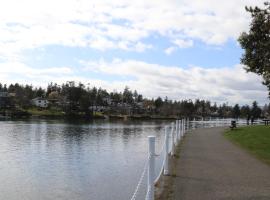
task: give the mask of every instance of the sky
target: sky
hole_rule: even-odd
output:
[[[0,83],[17,83],[46,87],[51,81],[60,84],[70,81],[82,82],[87,85],[105,88],[109,91],[122,91],[126,85],[132,90],[136,90],[147,98],[166,97],[176,100],[187,99],[207,99],[213,102],[235,104],[250,104],[255,100],[262,104],[269,103],[267,88],[261,84],[262,80],[260,76],[245,71],[240,63],[240,59],[243,51],[236,40],[242,32],[248,30],[251,18],[245,10],[245,5],[256,6],[263,6],[263,0],[228,0],[224,1],[216,0],[138,0],[134,1],[124,0],[0,0]]]

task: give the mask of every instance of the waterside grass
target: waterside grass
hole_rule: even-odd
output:
[[[260,125],[256,126],[253,126],[241,127],[233,130],[229,130],[225,132],[225,137],[242,147],[254,155],[261,160],[265,162],[270,165],[270,126],[265,126]]]

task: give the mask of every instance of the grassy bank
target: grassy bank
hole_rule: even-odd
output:
[[[225,137],[242,147],[249,151],[250,152],[260,159],[264,161],[269,164],[270,164],[270,127],[268,126],[250,126],[246,127],[243,127],[232,130],[225,133]]]
[[[41,110],[36,108],[33,108],[29,109],[26,111],[32,115],[37,116],[52,117],[60,117],[64,116],[64,113],[60,111],[52,109],[45,109]]]
[[[79,118],[77,119],[85,118],[85,113],[81,112],[73,113],[73,115],[68,115],[64,112],[60,110],[49,108],[51,109],[45,109],[32,108],[25,110],[34,117],[47,118],[47,119],[52,118],[52,119],[57,118],[64,118],[62,117],[69,118]],[[104,115],[102,113],[98,112],[94,112],[93,116],[92,117],[96,119],[104,119]]]

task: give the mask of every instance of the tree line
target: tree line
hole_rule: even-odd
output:
[[[129,109],[129,113],[127,113],[127,109],[122,109],[123,113],[120,114],[132,114],[169,116],[190,117],[215,117],[252,118],[257,118],[270,115],[270,104],[261,108],[255,100],[251,106],[247,105],[240,106],[239,104],[232,106],[225,104],[218,105],[207,100],[198,99],[193,101],[188,99],[178,101],[159,97],[150,99],[144,97],[136,91],[131,91],[127,86],[123,91],[119,92],[117,91],[109,92],[105,89],[83,84],[71,81],[60,85],[53,83],[48,84],[46,89],[39,87],[34,87],[31,85],[24,85],[16,83],[8,85],[0,83],[0,91],[13,94],[12,103],[15,107],[27,110],[32,107],[31,100],[38,97],[46,99],[50,102],[48,109],[57,109],[66,113],[67,115],[81,113],[88,116],[93,115],[93,108],[99,106],[109,108],[105,111],[105,114],[113,114],[118,111],[123,107]]]

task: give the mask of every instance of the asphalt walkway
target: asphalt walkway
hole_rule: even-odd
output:
[[[176,176],[174,180],[173,191],[172,195],[174,200],[266,200],[270,200],[270,167],[254,157],[244,150],[233,144],[225,138],[223,136],[224,128],[211,128],[209,129],[199,129],[187,134],[181,148],[180,158],[177,159]]]

